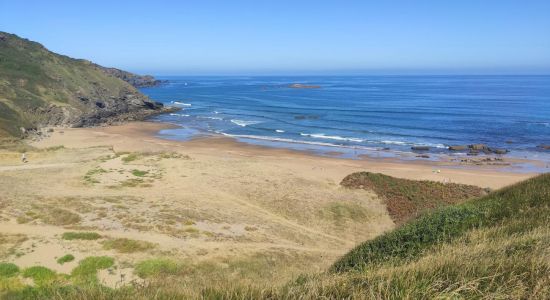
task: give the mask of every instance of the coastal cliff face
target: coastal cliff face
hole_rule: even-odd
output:
[[[147,76],[146,78],[115,69],[105,68],[85,60],[75,59],[54,53],[39,44],[5,32],[0,32],[0,136],[21,136],[30,130],[46,126],[66,126],[79,127],[128,120],[140,119],[163,111],[162,104],[153,101],[138,91],[132,84],[139,86],[155,80]]]

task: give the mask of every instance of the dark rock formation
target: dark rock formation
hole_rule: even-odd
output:
[[[464,145],[452,145],[454,146],[450,146],[449,145],[448,150],[455,151],[463,151],[468,149],[468,146]]]
[[[430,149],[430,147],[428,146],[412,146],[411,149],[415,151],[429,151]]]

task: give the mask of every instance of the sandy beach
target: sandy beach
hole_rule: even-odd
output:
[[[360,171],[378,172],[401,178],[470,184],[496,189],[525,179],[535,174],[504,172],[488,166],[459,167],[448,162],[405,162],[392,159],[344,159],[317,156],[310,153],[248,145],[225,137],[211,137],[182,142],[164,140],[155,136],[158,131],[172,125],[150,122],[133,122],[121,126],[55,129],[50,136],[31,144],[39,150],[27,152],[27,164],[20,161],[21,154],[13,152],[0,152],[0,185],[1,193],[0,233],[3,239],[0,254],[22,267],[39,264],[61,272],[67,272],[76,266],[78,260],[92,254],[114,256],[122,265],[114,272],[100,274],[101,280],[112,287],[120,283],[121,273],[127,282],[138,278],[132,272],[132,264],[148,257],[172,257],[189,260],[192,264],[207,262],[220,267],[245,262],[250,276],[239,274],[239,280],[252,280],[250,266],[272,265],[272,272],[256,280],[278,283],[304,272],[319,272],[359,242],[375,237],[395,227],[380,198],[369,191],[343,189],[339,184],[346,175]],[[122,238],[143,241],[150,245],[143,251],[126,253],[104,247],[106,241]],[[84,230],[98,232],[103,237],[96,241],[69,241],[62,238],[62,233],[72,230]],[[74,255],[77,260],[61,265],[55,262],[56,258],[68,253]]]

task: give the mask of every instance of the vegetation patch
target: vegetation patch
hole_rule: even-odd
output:
[[[135,267],[135,272],[138,276],[142,278],[146,278],[158,276],[173,275],[177,275],[182,269],[182,265],[172,260],[163,258],[156,258],[154,259],[149,259],[138,263]]]
[[[102,168],[97,167],[89,171],[85,174],[84,179],[87,183],[91,184],[95,184],[100,182],[94,177],[99,174],[107,173],[108,171]]]
[[[45,267],[41,266],[32,266],[34,267],[30,267],[23,270],[22,274],[24,278],[32,278],[35,284],[38,285],[42,285],[50,283],[55,280],[57,276],[55,272]]]
[[[118,238],[116,239],[112,239],[108,240],[103,243],[103,248],[107,250],[115,249],[118,252],[125,253],[129,253],[140,252],[148,250],[154,248],[155,246],[154,244],[149,242],[143,241],[134,240],[125,238]]]
[[[62,265],[62,264],[73,261],[76,258],[71,254],[67,254],[57,259],[57,263]]]
[[[19,272],[19,267],[16,265],[12,263],[6,263],[2,262],[1,264],[0,262],[0,277],[11,277],[17,275]]]
[[[62,239],[69,240],[96,240],[101,238],[102,236],[99,234],[95,232],[66,232],[62,234]]]
[[[48,224],[60,226],[76,224],[80,222],[81,218],[79,214],[64,209],[58,208],[49,208],[46,213],[47,214],[40,217],[44,222]]]
[[[114,264],[114,259],[110,257],[104,256],[95,256],[93,257],[88,257],[80,261],[78,266],[71,271],[71,276],[74,282],[78,284],[98,284],[97,272],[102,269],[106,269],[112,267]]]
[[[122,158],[121,160],[126,163],[134,161],[140,158],[142,154],[134,152],[128,154],[123,157]]]
[[[137,177],[141,177],[145,176],[149,173],[148,171],[144,171],[135,169],[133,170],[132,171],[132,175],[133,175]]]
[[[481,196],[486,194],[485,190],[475,186],[452,183],[443,183],[431,181],[418,181],[405,179],[401,179],[377,173],[363,172],[359,172],[348,175],[342,180],[341,185],[348,188],[359,188],[373,191],[384,200],[390,215],[397,224],[401,224],[420,215],[429,210],[453,204],[461,203],[468,199]]]

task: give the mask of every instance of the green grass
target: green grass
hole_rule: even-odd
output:
[[[7,263],[1,262],[0,265],[0,277],[11,277],[17,275],[19,272],[19,267],[16,265],[12,263]]]
[[[106,269],[112,267],[114,264],[114,259],[110,257],[104,256],[97,256],[93,257],[88,257],[80,261],[78,266],[72,270],[71,274],[71,278],[75,284],[98,284],[97,272],[102,269]]]
[[[95,232],[66,232],[62,234],[62,239],[69,240],[96,240],[101,238],[102,236],[99,234]]]
[[[150,172],[146,171],[143,171],[135,169],[133,171],[132,169],[132,174],[137,177],[141,177],[145,176]]]
[[[67,254],[57,259],[57,263],[62,265],[62,264],[73,261],[76,258],[71,254]]]
[[[57,276],[57,274],[53,271],[45,267],[41,266],[32,266],[34,267],[30,267],[23,270],[22,275],[25,278],[32,278],[35,284],[37,285],[41,285],[48,284],[55,280]]]
[[[134,161],[140,158],[141,157],[140,153],[138,153],[132,152],[134,153],[130,153],[123,157],[121,160],[126,163]]]
[[[118,252],[123,253],[130,253],[146,251],[155,247],[155,245],[151,243],[143,241],[134,240],[125,238],[118,238],[116,239],[111,239],[103,242],[103,248],[107,250],[111,250],[112,249]]]
[[[182,265],[172,260],[164,258],[158,258],[154,259],[150,259],[137,263],[135,267],[135,272],[138,276],[142,278],[146,278],[158,276],[175,275],[179,273],[182,269]]]

